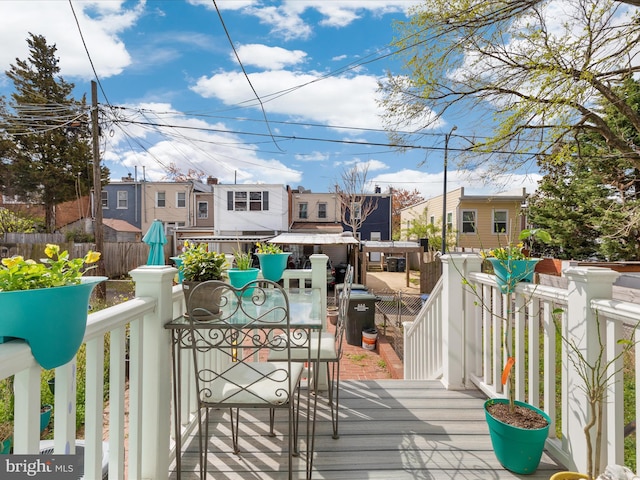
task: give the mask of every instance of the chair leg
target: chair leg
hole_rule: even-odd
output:
[[[269,435],[270,437],[274,437],[276,436],[274,431],[275,413],[275,409],[270,407],[269,412],[270,426]]]
[[[204,443],[204,447],[201,451],[202,455],[201,461],[203,473],[203,479],[206,479],[207,475],[207,470],[208,462],[207,455],[208,449],[209,427],[209,408],[205,408],[205,430]]]
[[[230,418],[233,450],[234,454],[239,454],[240,452],[238,441],[239,435],[239,410],[237,407],[235,410],[235,417],[234,414],[234,408],[229,409],[230,414]]]
[[[203,434],[202,430],[203,428],[202,424],[203,420],[202,415],[202,411],[201,407],[198,407],[198,442],[200,466],[200,474],[202,479],[206,478],[205,468],[205,464],[203,460],[205,456],[203,452],[204,451],[203,446]]]
[[[332,362],[331,373],[330,370],[329,363],[327,363],[327,374],[329,378],[328,394],[332,421],[333,432],[332,439],[339,439],[338,427],[339,417],[339,386],[340,362]],[[332,376],[329,376],[330,372]]]

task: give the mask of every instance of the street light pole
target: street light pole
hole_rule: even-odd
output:
[[[444,161],[443,182],[443,199],[442,197],[443,204],[442,227],[442,238],[441,253],[444,254],[446,253],[446,245],[447,223],[446,215],[447,211],[447,179],[448,157],[448,146],[451,135],[458,127],[454,125],[449,133],[445,135]]]

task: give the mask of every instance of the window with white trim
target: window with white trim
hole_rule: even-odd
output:
[[[117,191],[117,209],[127,209],[128,207],[128,191]]]
[[[317,215],[319,219],[326,219],[327,217],[327,203],[319,203],[318,206],[318,210]]]
[[[448,212],[446,216],[446,219],[447,229],[450,233],[451,232],[453,228],[453,216],[452,212]]]
[[[493,234],[507,233],[508,217],[508,210],[493,210],[493,222],[492,220],[493,227]]]
[[[305,202],[298,204],[298,218],[301,219],[307,219],[308,217],[308,204]]]
[[[208,202],[198,202],[198,218],[201,219],[207,219],[208,217]]]
[[[101,190],[101,204],[103,209],[108,209],[108,192],[103,190],[102,192]]]
[[[350,213],[350,217],[355,220],[360,220],[361,218],[361,203],[359,202],[352,202],[351,204]]]
[[[462,233],[476,233],[476,210],[463,210],[461,213],[461,223],[462,221],[461,229]]]
[[[163,192],[156,192],[156,207],[159,208],[164,208],[166,205],[166,192],[161,191]]]
[[[265,211],[269,210],[269,191],[227,191],[227,210],[232,211]]]
[[[177,192],[176,195],[176,207],[179,208],[186,208],[186,192]]]

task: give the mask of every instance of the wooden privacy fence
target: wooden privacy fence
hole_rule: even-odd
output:
[[[112,279],[127,276],[130,271],[147,263],[149,246],[143,242],[105,242],[102,254],[106,275]],[[72,258],[82,257],[91,249],[95,249],[95,244],[91,243],[55,242],[48,241],[44,243],[0,243],[0,256],[4,258],[18,255],[36,260],[44,258],[44,250],[47,243],[56,243],[64,250],[68,250]],[[165,259],[165,264],[171,264],[169,257],[173,252],[171,238],[164,247]]]

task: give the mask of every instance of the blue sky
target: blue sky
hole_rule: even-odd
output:
[[[0,68],[4,73],[17,58],[28,58],[27,39],[29,32],[45,36],[49,44],[56,44],[63,79],[76,84],[76,96],[89,95],[94,66],[100,83],[99,102],[109,113],[103,129],[102,158],[115,180],[130,174],[162,181],[170,164],[182,171],[198,170],[225,183],[280,183],[320,192],[331,190],[343,171],[357,164],[368,164],[370,187],[418,189],[426,198],[442,194],[444,134],[457,125],[456,135],[472,135],[481,133],[472,116],[458,115],[454,120],[442,119],[418,145],[422,148],[402,153],[384,145],[389,142],[383,130],[376,86],[387,70],[399,75],[401,66],[387,55],[394,36],[392,21],[404,19],[414,0],[293,0],[289,1],[217,0],[222,22],[212,0],[119,1],[115,0],[0,0]],[[531,193],[539,176],[534,174],[513,174],[492,185],[482,184],[480,172],[459,171],[455,165],[455,149],[463,138],[451,137],[449,154],[448,191],[463,185],[468,193],[486,193],[525,188]],[[4,74],[0,78],[0,94],[8,96],[13,86]],[[228,40],[232,40],[244,72]]]

